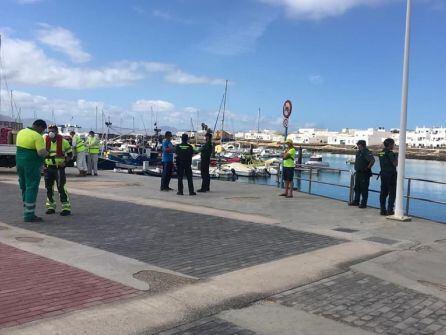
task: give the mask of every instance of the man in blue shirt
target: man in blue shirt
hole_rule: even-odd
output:
[[[172,142],[171,144],[172,134],[170,131],[166,131],[164,140],[162,144],[162,161],[163,169],[161,181],[161,185],[160,190],[163,191],[168,191],[173,190],[169,186],[172,174],[173,166],[173,158],[174,148]]]

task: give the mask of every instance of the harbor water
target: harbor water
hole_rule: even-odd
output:
[[[339,173],[320,170],[318,174],[313,173],[311,177],[312,181],[318,181],[336,184],[340,184],[347,187],[339,187],[311,182],[311,193],[345,201],[348,201],[349,197],[350,176],[353,171],[353,165],[345,163],[355,157],[350,155],[334,154],[327,154],[322,154],[324,162],[330,163],[330,168],[352,171]],[[416,178],[442,182],[446,182],[446,162],[419,160],[406,160],[406,178]],[[446,224],[446,206],[419,200],[411,199],[409,206],[409,215],[421,217],[441,222]],[[411,183],[411,197],[424,198],[437,201],[446,202],[446,185],[425,182],[413,180]],[[370,182],[369,205],[373,207],[379,207],[379,199],[380,181],[375,175]],[[237,182],[247,183],[264,184],[277,187],[277,175],[263,178],[238,178]],[[295,180],[295,184],[302,192],[308,192],[309,188],[309,182],[303,180],[299,183]],[[379,163],[378,158],[373,168],[373,173],[379,173]],[[310,174],[302,172],[301,179],[310,179]],[[407,192],[407,182],[406,180],[405,191],[405,195]]]

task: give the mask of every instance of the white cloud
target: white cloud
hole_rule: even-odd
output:
[[[173,112],[175,109],[175,105],[172,103],[167,101],[159,100],[137,100],[137,101],[133,103],[132,108],[133,111],[138,112],[145,112],[153,110],[155,112]]]
[[[321,75],[317,74],[312,74],[314,75],[310,75],[309,78],[310,83],[314,85],[318,85],[324,83],[324,79]]]
[[[49,46],[53,49],[59,52],[66,54],[73,62],[80,63],[88,62],[91,58],[91,55],[86,52],[82,49],[82,45],[80,40],[70,31],[64,28],[60,27],[54,27],[47,24],[41,24],[41,28],[37,32],[38,40],[42,43]]]
[[[258,0],[262,2],[274,5],[284,6],[288,16],[304,19],[308,19],[319,20],[327,17],[331,17],[341,15],[353,8],[365,5],[371,6],[389,2],[395,0],[386,0],[388,1],[380,0]]]
[[[165,81],[170,83],[187,85],[192,84],[215,85],[223,85],[225,80],[203,76],[198,76],[184,72],[175,65],[156,62],[139,61],[135,62],[121,61],[99,68],[93,68],[77,66],[72,66],[50,57],[33,41],[11,38],[4,34],[2,49],[4,64],[4,74],[11,83],[28,85],[77,89],[85,89],[103,87],[115,87],[124,86],[147,78],[154,74],[160,74]]]

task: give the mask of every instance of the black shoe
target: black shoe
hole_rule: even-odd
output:
[[[23,221],[27,222],[36,223],[41,222],[44,220],[41,217],[35,216],[29,219],[26,219]]]
[[[55,210],[53,209],[47,209],[46,214],[48,215],[55,214]]]
[[[182,195],[180,196],[184,195],[183,192],[177,192],[177,195]]]
[[[67,216],[71,215],[71,211],[67,210],[63,210],[60,214],[60,216]]]
[[[206,190],[202,189],[198,189],[197,192],[202,193],[208,192]]]
[[[368,208],[367,207],[367,205],[363,204],[360,204],[358,207],[362,209]]]
[[[197,194],[198,193],[192,192],[188,194],[191,196],[196,196]]]
[[[98,174],[96,173],[94,173],[94,176],[98,176]]]
[[[387,215],[391,216],[389,215],[394,215],[395,214],[393,210],[389,210],[387,211]]]
[[[381,209],[380,214],[380,215],[385,216],[389,215],[388,214],[387,210],[383,209]]]
[[[168,187],[164,190],[169,191],[173,191],[175,190],[169,187]]]
[[[359,206],[359,203],[357,202],[351,202],[347,205],[352,206]]]

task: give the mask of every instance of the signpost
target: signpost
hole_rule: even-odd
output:
[[[284,103],[283,108],[283,117],[284,117],[283,121],[283,125],[285,129],[285,141],[286,141],[288,134],[289,119],[291,115],[292,111],[292,103],[290,100],[286,100]],[[281,188],[283,188],[284,187],[284,183],[283,174],[282,172],[281,184]]]
[[[292,103],[290,100],[286,100],[283,106],[283,115],[284,119],[283,121],[283,125],[285,129],[285,140],[287,139],[288,133],[288,129],[289,119],[291,115],[292,111]]]

